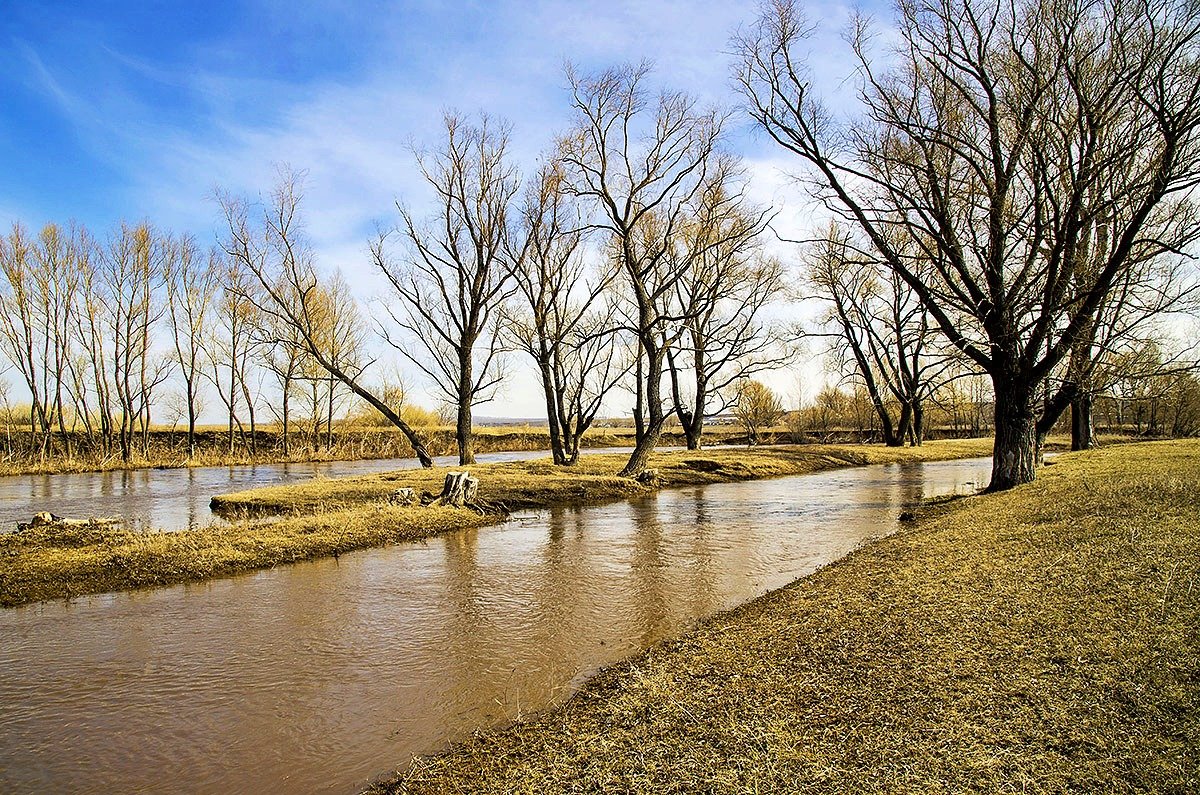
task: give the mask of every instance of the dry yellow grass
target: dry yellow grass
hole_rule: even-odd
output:
[[[443,755],[416,760],[399,779],[376,788],[387,792],[625,793],[760,792],[839,793],[855,792],[1200,793],[1200,440],[1134,445],[1063,456],[1033,483],[1005,493],[967,498],[929,509],[903,531],[780,591],[710,620],[694,631],[603,672],[562,708],[502,730],[483,732]]]

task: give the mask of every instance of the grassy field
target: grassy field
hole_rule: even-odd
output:
[[[901,531],[793,585],[705,623],[679,640],[665,643],[602,673],[562,708],[504,729],[485,732],[439,756],[417,759],[400,778],[377,787],[385,792],[609,792],[917,792],[921,793],[1200,792],[1200,440],[1124,446],[1062,456],[1029,485],[1004,493],[967,498],[929,507]]]
[[[0,534],[0,605],[13,606],[46,599],[199,580],[263,568],[503,521],[510,509],[596,502],[644,493],[652,488],[795,474],[843,466],[892,461],[944,459],[987,454],[990,440],[938,441],[913,449],[866,446],[803,446],[656,454],[652,462],[662,477],[653,487],[615,476],[626,458],[619,454],[596,454],[570,468],[555,467],[546,460],[470,467],[482,482],[480,497],[490,506],[485,512],[424,507],[402,508],[386,504],[386,496],[401,486],[437,492],[448,469],[411,470],[359,478],[316,480],[303,484],[242,492],[215,500],[227,514],[241,517],[232,524],[170,533],[149,533],[94,527],[74,531],[48,530]],[[281,514],[283,518],[269,523],[252,519],[267,514]]]

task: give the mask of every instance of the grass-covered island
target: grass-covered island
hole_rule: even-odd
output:
[[[657,488],[800,474],[839,467],[901,461],[949,459],[988,454],[992,445],[987,439],[930,442],[919,449],[861,445],[813,445],[661,452],[650,461],[660,476],[651,486],[616,476],[626,459],[624,454],[590,454],[571,467],[556,467],[547,460],[475,465],[468,469],[480,479],[479,501],[485,512],[447,507],[404,507],[388,504],[388,496],[401,487],[438,493],[448,469],[410,470],[344,479],[317,479],[300,484],[257,489],[214,498],[214,508],[237,521],[181,532],[138,532],[104,526],[36,529],[0,535],[0,606],[14,606],[46,599],[202,580],[370,547],[425,538],[445,532],[501,522],[511,510],[596,503],[645,493]]]
[[[1061,456],[1029,486],[928,506],[904,530],[792,585],[704,623],[693,631],[601,673],[562,708],[503,729],[481,733],[441,755],[419,759],[378,791],[424,793],[691,792],[1029,792],[1200,792],[1200,440],[1123,446]]]

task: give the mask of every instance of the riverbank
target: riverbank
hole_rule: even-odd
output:
[[[314,442],[307,433],[291,432],[286,446],[281,432],[267,428],[255,431],[253,442],[254,454],[246,450],[244,441],[235,436],[235,446],[231,451],[226,431],[207,429],[198,432],[196,454],[187,456],[186,435],[177,429],[155,429],[150,432],[148,455],[138,449],[130,461],[123,461],[116,452],[106,455],[96,449],[97,440],[68,432],[66,441],[54,436],[55,450],[44,456],[35,451],[10,449],[5,457],[0,457],[0,476],[31,474],[56,474],[151,469],[169,469],[217,466],[241,466],[283,463],[301,463],[414,457],[411,446],[398,428],[339,428],[328,441],[324,436]],[[477,427],[475,441],[476,453],[549,450],[550,442],[546,427],[522,426]],[[633,445],[633,429],[601,428],[588,431],[581,445],[590,450]],[[456,455],[457,447],[454,427],[424,428],[429,455],[436,457]],[[681,432],[665,435],[663,445],[683,444]],[[723,443],[732,436],[730,432],[713,432],[713,443]],[[25,439],[21,434],[9,430],[7,445],[14,449],[14,437]]]
[[[1130,445],[1062,456],[1040,472],[1037,482],[1004,493],[966,498],[924,508],[902,531],[779,591],[705,622],[698,629],[601,673],[564,707],[502,730],[482,732],[443,755],[418,759],[396,780],[376,786],[375,792],[1051,792],[1196,792],[1200,784],[1200,440]]]
[[[306,514],[332,510],[350,509],[384,500],[399,487],[411,487],[417,492],[439,493],[448,470],[467,469],[480,480],[479,501],[505,511],[546,508],[552,505],[581,505],[633,496],[664,488],[805,474],[840,467],[897,462],[952,459],[991,454],[991,439],[932,441],[919,448],[890,448],[878,445],[790,445],[655,452],[649,466],[658,474],[655,483],[644,484],[616,475],[628,460],[625,454],[592,454],[570,467],[554,466],[549,459],[421,470],[409,470],[341,479],[316,479],[298,484],[260,488],[213,497],[212,508],[218,514],[236,518]]]
[[[213,502],[227,515],[241,518],[230,524],[177,532],[138,532],[103,527],[29,531],[0,535],[0,606],[14,606],[47,599],[203,580],[381,545],[424,538],[454,530],[502,522],[511,510],[586,504],[644,494],[658,488],[798,474],[863,464],[960,458],[988,454],[991,439],[931,442],[920,448],[818,445],[665,452],[655,454],[650,464],[660,472],[657,483],[648,486],[616,475],[627,458],[622,454],[591,454],[571,468],[556,467],[547,460],[477,465],[469,469],[481,482],[479,498],[489,509],[483,513],[463,509],[392,506],[385,499],[399,487],[438,492],[448,469],[408,470],[356,478],[320,480],[218,496]],[[266,523],[253,518],[273,514],[283,517]]]

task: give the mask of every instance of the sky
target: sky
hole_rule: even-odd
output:
[[[413,148],[436,146],[443,111],[485,112],[512,122],[512,153],[527,170],[570,120],[562,66],[569,60],[585,72],[650,58],[654,85],[691,92],[706,104],[734,105],[729,36],[755,15],[753,2],[572,2],[561,0],[478,2],[393,2],[358,0],[168,2],[161,0],[60,1],[0,0],[0,229],[18,221],[34,229],[47,222],[74,220],[102,232],[125,220],[149,220],[162,229],[212,240],[218,232],[215,189],[253,196],[267,191],[279,163],[306,171],[305,217],[322,269],[341,269],[363,302],[385,295],[382,282],[371,270],[365,244],[379,224],[394,224],[397,199],[419,209],[425,196],[414,166]],[[757,201],[776,207],[781,234],[804,226],[815,210],[789,176],[797,164],[738,115],[730,126],[730,147],[745,157]],[[847,50],[839,40],[849,8],[835,3],[808,3],[809,14],[822,28],[811,53],[817,80],[837,104],[846,87]],[[479,414],[536,417],[538,402],[532,371],[521,366],[503,394]],[[773,378],[780,389],[795,378],[781,373]]]

